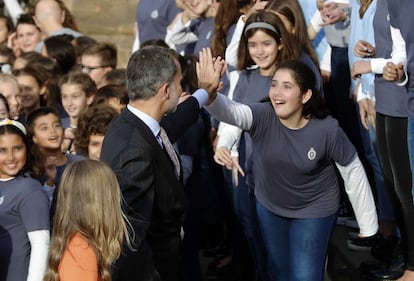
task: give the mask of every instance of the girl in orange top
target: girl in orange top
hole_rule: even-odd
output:
[[[48,268],[44,280],[49,281],[81,280],[86,281],[106,281],[111,280],[110,272],[112,264],[121,254],[123,238],[129,245],[129,237],[127,227],[128,223],[121,209],[121,198],[119,185],[115,175],[109,167],[102,162],[91,160],[83,160],[73,163],[65,169],[58,192],[56,213],[54,217],[51,243],[48,260]]]

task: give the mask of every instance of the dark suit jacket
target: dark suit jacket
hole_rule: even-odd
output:
[[[101,159],[107,163],[116,173],[124,200],[124,209],[131,223],[135,234],[134,245],[137,251],[126,249],[115,265],[113,276],[113,280],[158,280],[157,273],[161,276],[161,280],[175,281],[179,279],[180,243],[180,231],[187,205],[183,186],[177,179],[174,172],[174,166],[167,154],[160,146],[149,127],[126,108],[117,119],[111,123],[107,130],[102,147]],[[195,98],[191,97],[179,105],[176,112],[165,117],[162,123],[172,143],[193,123],[198,119],[199,105]],[[154,263],[156,270],[152,267]]]

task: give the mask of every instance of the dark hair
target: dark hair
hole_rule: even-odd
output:
[[[275,14],[269,11],[261,11],[248,16],[240,41],[238,52],[238,69],[243,70],[246,68],[255,64],[250,55],[248,49],[248,39],[254,35],[259,29],[274,39],[278,45],[283,45],[283,49],[279,50],[276,59],[278,64],[282,63],[285,61],[299,58],[302,50],[301,46],[295,46],[292,35],[288,33],[281,19]],[[269,29],[261,27],[257,27],[251,28],[246,31],[246,29],[251,23],[262,22],[269,24],[274,27],[277,33]]]
[[[96,94],[97,90],[95,82],[91,79],[89,75],[81,72],[70,72],[65,75],[59,80],[59,84],[60,88],[61,88],[63,84],[75,84],[80,85],[80,88],[85,92],[85,96],[88,97],[92,96]]]
[[[277,72],[281,70],[288,70],[297,84],[300,90],[301,94],[304,94],[306,91],[311,90],[312,94],[311,98],[304,104],[303,109],[303,116],[312,116],[320,119],[327,118],[328,112],[324,102],[316,86],[316,80],[314,72],[304,63],[300,61],[296,60],[288,61],[281,64],[276,71]]]
[[[227,44],[227,37],[229,29],[235,24],[241,15],[240,9],[248,5],[253,1],[250,0],[228,0],[220,2],[215,18],[214,29],[212,42],[211,46],[212,52],[215,57],[220,56],[224,59],[225,51]]]
[[[40,29],[36,24],[33,18],[34,15],[31,13],[27,13],[25,14],[21,14],[17,20],[16,25],[16,29],[18,25],[23,24],[33,25],[34,26],[40,31]]]
[[[75,133],[75,140],[74,144],[77,150],[78,151],[86,155],[88,154],[88,148],[90,136],[95,134],[104,135],[109,124],[118,114],[113,108],[107,105],[103,104],[99,104],[91,107],[86,111],[79,117],[78,127]]]
[[[198,80],[196,72],[196,69],[197,57],[193,55],[187,55],[183,56],[179,55],[179,60],[182,71],[183,78],[181,82],[182,89],[188,93],[191,94],[198,89]]]
[[[117,86],[125,87],[126,90],[126,69],[124,68],[120,68],[116,69],[113,69],[103,75],[103,80],[107,82],[106,84],[119,85]]]
[[[117,50],[115,46],[111,44],[107,43],[95,43],[86,48],[83,52],[82,55],[88,55],[95,56],[99,57],[99,58],[101,62],[101,66],[111,67],[115,69],[117,64]]]
[[[46,78],[46,92],[44,96],[44,100],[47,106],[52,106],[57,108],[61,107],[61,103],[60,90],[57,84],[57,82],[61,74],[60,70],[55,61],[48,57],[45,57],[36,52],[33,51],[24,53],[18,58],[20,58],[26,61],[26,65],[30,65],[30,67],[35,69],[42,73]]]
[[[14,30],[14,25],[12,19],[9,17],[4,15],[0,15],[0,19],[1,19],[5,20],[7,29],[9,34],[13,32]]]
[[[44,40],[44,44],[47,51],[48,57],[49,57],[55,60],[60,69],[63,74],[70,72],[76,64],[76,56],[75,49],[72,44],[68,40],[63,38],[59,36],[53,36]]]
[[[7,61],[8,64],[11,65],[13,64],[15,59],[15,55],[12,49],[10,48],[5,45],[0,45],[0,56],[3,56],[8,58]]]
[[[44,57],[39,53],[35,51],[28,51],[30,52],[25,52],[21,54],[18,58],[23,60],[27,62],[25,63],[28,64],[40,59]]]
[[[287,18],[294,28],[294,33],[292,34],[295,42],[295,46],[299,46],[309,55],[316,66],[319,67],[319,62],[313,48],[307,32],[307,26],[305,18],[303,14],[302,8],[297,0],[269,0],[268,4],[266,5],[266,9],[270,11],[279,13]]]
[[[36,81],[40,88],[46,84],[47,80],[47,78],[46,74],[39,69],[37,69],[30,65],[28,65],[23,68],[15,70],[11,73],[16,77],[26,75],[33,77]]]
[[[41,117],[45,116],[49,114],[53,114],[59,117],[58,113],[57,112],[54,108],[48,107],[41,107],[31,112],[27,117],[27,121],[26,123],[28,131],[28,136],[32,137],[33,136],[34,124],[37,119]]]
[[[161,86],[165,83],[172,82],[174,77],[179,69],[177,68],[178,55],[175,51],[167,48],[156,46],[149,46],[140,49],[133,53],[129,60],[127,67],[127,84],[129,99],[133,101],[138,99],[145,100],[149,99],[155,95]]]
[[[140,43],[140,48],[143,48],[147,46],[158,46],[162,47],[169,48],[168,44],[163,40],[161,39],[150,39],[146,41],[144,41],[141,45]]]
[[[98,89],[95,96],[93,101],[92,106],[100,104],[105,104],[108,100],[112,98],[116,98],[119,99],[120,103],[125,105],[129,103],[128,93],[125,87],[117,86],[119,85],[108,84]]]
[[[91,37],[85,36],[81,36],[74,38],[72,41],[72,43],[75,49],[76,55],[78,57],[80,57],[85,49],[94,44],[98,42],[97,41]]]

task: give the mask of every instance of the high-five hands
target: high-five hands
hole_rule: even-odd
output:
[[[198,80],[198,84],[199,88],[205,89],[209,95],[209,100],[207,105],[214,101],[216,97],[219,88],[221,84],[220,82],[221,78],[225,71],[225,62],[221,57],[213,58],[210,48],[203,48],[199,53],[199,62],[197,62],[196,68]]]

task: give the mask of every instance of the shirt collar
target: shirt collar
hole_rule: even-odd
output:
[[[158,122],[153,118],[147,114],[140,110],[128,104],[127,107],[127,108],[130,112],[136,116],[148,126],[152,132],[154,136],[157,136],[159,134],[160,130],[160,126]]]

